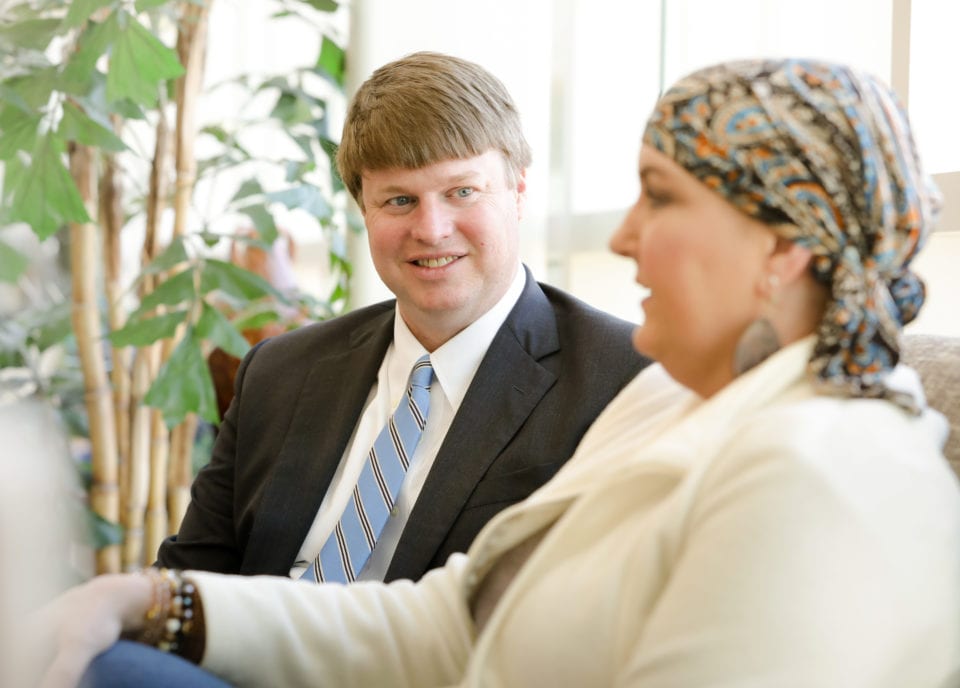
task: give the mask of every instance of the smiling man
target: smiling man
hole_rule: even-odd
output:
[[[595,310],[559,290],[536,282],[519,259],[519,236],[530,154],[515,105],[501,83],[478,65],[442,54],[416,53],[378,69],[351,101],[337,158],[342,178],[363,212],[374,266],[396,298],[265,341],[248,354],[237,373],[235,397],[224,419],[211,460],[194,482],[193,499],[179,533],[162,544],[157,562],[162,566],[234,573],[286,575],[313,581],[417,579],[455,552],[466,550],[483,525],[500,510],[521,500],[549,479],[569,458],[595,416],[646,363],[631,347],[632,325]]]

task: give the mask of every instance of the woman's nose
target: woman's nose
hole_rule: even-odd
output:
[[[637,239],[637,230],[635,213],[636,209],[631,209],[624,218],[619,226],[610,237],[609,243],[609,247],[611,251],[619,255],[627,257],[633,257],[635,244]]]

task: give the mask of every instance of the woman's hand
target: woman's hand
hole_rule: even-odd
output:
[[[115,643],[123,632],[136,631],[142,627],[145,614],[152,603],[153,586],[149,578],[140,574],[100,576],[67,592],[39,611],[31,621],[37,632],[36,636],[47,656],[51,657],[39,688],[74,688],[92,659]]]

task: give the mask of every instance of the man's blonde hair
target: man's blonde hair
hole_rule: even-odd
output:
[[[398,168],[417,169],[443,160],[470,158],[496,149],[505,157],[508,182],[514,185],[531,161],[530,148],[522,133],[518,111],[510,95],[499,80],[477,64],[451,56],[432,52],[418,52],[383,66],[375,71],[354,96],[349,107],[337,156],[338,169],[347,189],[362,208],[362,175],[364,171]]]

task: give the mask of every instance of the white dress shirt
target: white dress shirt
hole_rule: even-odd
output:
[[[502,298],[486,313],[429,355],[435,376],[430,393],[430,409],[425,427],[399,492],[394,511],[387,522],[367,563],[357,580],[383,580],[407,521],[441,445],[480,364],[495,335],[518,300],[525,284],[525,270],[519,265],[515,277]],[[416,361],[427,352],[397,313],[394,326],[394,338],[387,350],[363,411],[290,573],[291,578],[299,578],[316,557],[340,518],[359,477],[371,446],[404,394],[411,369]]]

